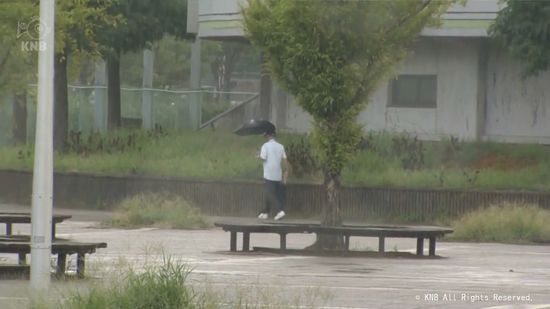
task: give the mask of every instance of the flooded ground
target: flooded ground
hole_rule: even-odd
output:
[[[58,225],[57,236],[82,241],[102,241],[108,243],[108,248],[99,250],[87,258],[87,280],[64,282],[53,281],[51,289],[61,294],[68,289],[101,281],[122,264],[140,266],[161,261],[163,256],[169,256],[189,264],[192,269],[191,282],[197,285],[207,284],[214,291],[231,296],[237,293],[271,294],[268,298],[302,297],[304,307],[314,304],[324,308],[550,308],[550,246],[461,243],[438,242],[437,253],[443,258],[431,259],[393,258],[323,257],[258,253],[229,253],[229,234],[219,229],[191,231],[148,228],[132,230],[102,229],[97,227],[98,222],[110,217],[108,212],[61,210],[55,212],[73,214],[72,219]],[[20,308],[28,295],[28,280],[2,280],[0,284],[0,308]],[[415,252],[416,239],[387,239],[386,250]],[[278,235],[262,235],[252,234],[251,246],[278,247],[279,241]],[[289,248],[303,248],[314,241],[313,235],[291,234],[286,241]],[[377,238],[351,238],[351,248],[357,250],[377,250]],[[17,263],[17,255],[0,254],[0,263]],[[2,205],[0,211],[29,211],[26,207]],[[29,234],[29,225],[14,225],[14,233]],[[71,256],[68,269],[74,269],[75,257]]]

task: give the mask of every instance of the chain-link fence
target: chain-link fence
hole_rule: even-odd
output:
[[[246,92],[219,92],[207,89],[192,91],[176,91],[156,89],[128,88],[121,88],[121,119],[123,127],[134,128],[148,128],[159,126],[166,130],[197,130],[201,124],[232,107],[256,95],[256,93]],[[69,86],[68,90],[69,108],[69,130],[81,132],[85,134],[93,132],[107,132],[107,91],[105,87],[83,86]],[[13,106],[12,98],[8,96],[0,96],[3,100],[0,104],[0,145],[5,145],[10,143],[12,139],[12,129],[14,125]],[[27,97],[27,141],[34,141],[36,114],[36,92],[34,86],[29,89]]]

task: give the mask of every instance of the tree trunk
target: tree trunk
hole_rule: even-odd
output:
[[[341,226],[343,222],[341,212],[341,208],[339,195],[341,190],[340,180],[338,175],[326,174],[324,183],[326,194],[326,198],[321,225],[324,226]],[[344,250],[344,240],[342,235],[335,235],[317,234],[317,238],[314,244],[308,247],[309,250]]]
[[[121,100],[120,77],[120,52],[107,58],[107,74],[108,78],[107,87],[108,97],[107,124],[109,131],[121,127]]]
[[[13,139],[16,144],[25,144],[27,136],[27,92],[23,91],[14,95],[13,104],[13,125],[12,129]]]
[[[56,53],[54,64],[55,68],[54,79],[54,96],[55,100],[54,109],[54,149],[57,151],[63,151],[68,137],[68,107],[67,62],[67,52],[63,53]]]

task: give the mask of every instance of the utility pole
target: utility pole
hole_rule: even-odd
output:
[[[104,60],[98,60],[95,65],[95,76],[94,80],[95,91],[94,89],[95,95],[94,101],[95,105],[94,131],[102,134],[107,132],[107,118],[106,114],[107,106],[107,92],[106,87],[107,81],[106,68],[106,64]]]
[[[143,58],[142,95],[142,129],[151,129],[154,127],[153,96],[152,90],[153,86],[154,60],[154,52],[151,46],[151,49],[143,49]]]
[[[191,54],[190,88],[192,92],[188,100],[189,108],[188,110],[191,122],[190,126],[193,130],[197,130],[202,123],[202,115],[201,111],[202,99],[202,92],[200,88],[201,76],[201,40],[198,35],[199,6],[199,0],[187,0],[187,33],[196,35],[195,36],[192,47]]]
[[[40,44],[38,72],[38,103],[37,107],[33,185],[31,225],[31,287],[35,290],[47,290],[50,282],[50,262],[52,234],[53,176],[53,130],[54,72],[54,46],[55,0],[40,0],[40,19],[39,36]]]
[[[200,88],[201,72],[200,73],[201,65],[201,39],[197,36],[193,41],[191,57],[190,85],[192,92],[191,99],[189,102],[189,118],[187,118],[191,120],[191,128],[196,131],[202,123],[201,104],[202,106],[202,92]]]

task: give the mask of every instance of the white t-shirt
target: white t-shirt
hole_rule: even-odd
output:
[[[264,173],[263,175],[265,179],[273,181],[282,181],[282,168],[281,166],[282,160],[287,158],[285,153],[284,146],[277,142],[273,139],[270,139],[269,141],[263,144],[261,148],[260,157],[263,161],[263,169]]]

